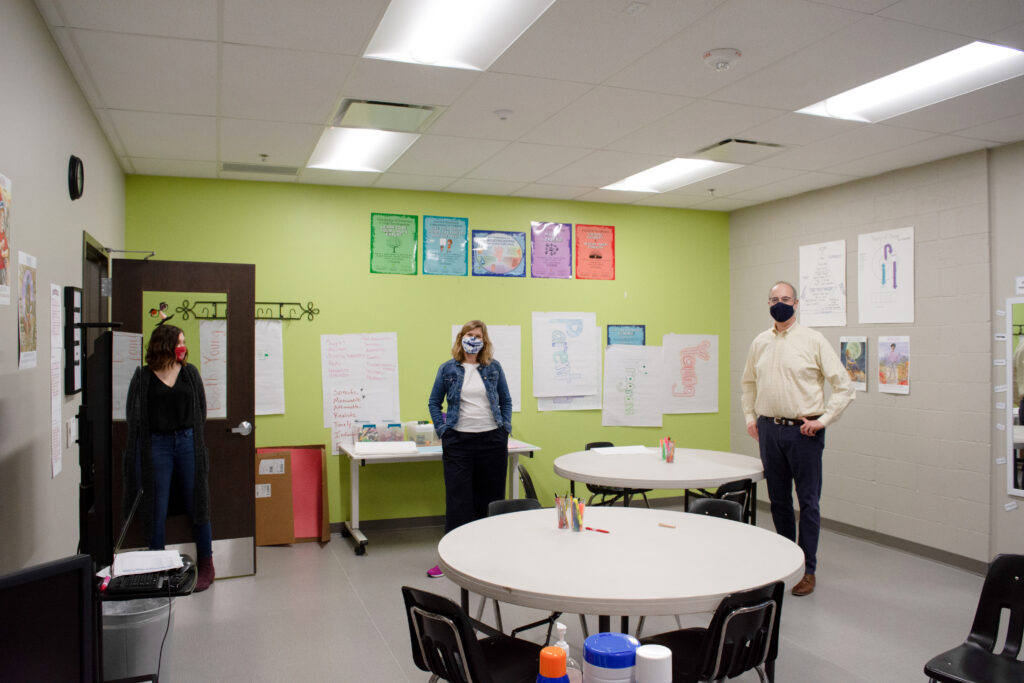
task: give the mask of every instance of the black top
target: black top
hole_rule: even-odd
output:
[[[189,385],[184,381],[183,372],[179,372],[173,386],[168,386],[162,381],[147,367],[147,371],[152,375],[149,385],[148,400],[148,411],[150,431],[157,433],[170,433],[191,426],[191,391]]]

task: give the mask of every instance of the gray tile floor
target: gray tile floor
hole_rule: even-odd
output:
[[[399,587],[408,584],[458,599],[458,588],[447,579],[429,580],[424,571],[436,562],[436,547],[442,528],[373,532],[366,556],[355,556],[348,541],[336,535],[323,547],[313,543],[259,548],[257,576],[217,581],[210,591],[175,601],[175,623],[164,677],[171,681],[261,681],[426,682],[430,676],[414,667]],[[781,649],[776,671],[778,682],[882,682],[925,681],[922,666],[930,657],[963,641],[970,626],[984,577],[886,547],[826,531],[822,533],[816,593],[799,599],[788,595],[783,607]],[[539,611],[505,605],[502,612],[506,628],[544,616]],[[568,639],[576,657],[583,640],[578,617],[567,616]],[[649,619],[644,629],[647,634],[676,628],[673,618]],[[542,628],[525,635],[539,641],[545,636]],[[734,681],[758,681],[752,671]],[[590,618],[590,629],[596,631],[596,619]]]

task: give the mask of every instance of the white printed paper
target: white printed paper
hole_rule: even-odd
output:
[[[914,322],[914,227],[909,227],[858,235],[858,294],[859,324]]]
[[[605,349],[604,397],[602,416],[602,426],[662,426],[661,404],[663,397],[663,349],[659,346],[612,345]]]
[[[594,380],[595,367],[600,364],[599,345],[595,345],[593,338],[597,334],[596,313],[551,313],[533,312],[532,318],[533,362],[533,396],[540,397],[576,396],[599,394],[598,383]]]
[[[282,320],[255,320],[255,415],[285,414],[283,354]]]
[[[718,335],[696,335],[664,334],[662,344],[666,377],[664,406],[662,412],[667,414],[690,413],[718,413]]]
[[[259,475],[280,475],[285,473],[285,458],[274,458],[272,459],[264,459],[260,461],[259,468]]]
[[[255,498],[271,498],[272,487],[270,483],[263,484],[255,484]]]
[[[537,397],[537,411],[597,410],[602,408],[602,396],[600,392],[592,395],[579,396]],[[594,333],[597,350],[597,362],[594,368],[594,379],[600,388],[601,382],[601,352],[602,344],[600,328],[596,328]]]
[[[338,453],[338,444],[355,441],[354,421],[400,422],[397,338],[397,332],[367,334],[321,335],[321,353],[324,426],[332,430],[332,453]]]
[[[126,420],[127,395],[131,380],[137,368],[141,367],[143,354],[143,334],[113,331],[112,336],[112,415],[114,420]]]
[[[50,383],[51,419],[50,424],[51,432],[50,436],[51,444],[51,476],[56,477],[62,470],[62,449],[61,432],[62,412],[61,389],[61,365],[62,349],[54,346],[51,350],[50,367]]]
[[[145,551],[135,551],[118,553],[115,557],[112,570],[115,576],[138,574],[155,572],[181,568],[183,563],[180,553],[176,550],[149,550]]]
[[[798,308],[800,324],[812,327],[845,326],[847,321],[846,310],[846,240],[839,240],[830,242],[799,246],[799,267],[800,273],[798,299],[800,303]]]
[[[493,349],[493,356],[501,365],[505,375],[512,401],[512,412],[521,412],[522,377],[521,344],[521,325],[488,325],[487,330]],[[453,346],[458,334],[463,326],[455,323],[452,327],[451,342]]]
[[[226,418],[227,414],[227,320],[202,320],[199,325],[200,339],[200,371],[206,395],[208,418]]]

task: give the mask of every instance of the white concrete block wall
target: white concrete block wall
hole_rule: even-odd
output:
[[[847,327],[817,328],[838,348],[840,335],[869,337],[868,392],[861,392],[839,422],[827,430],[822,517],[976,560],[989,560],[992,420],[992,370],[989,219],[987,153],[977,152],[734,212],[731,218],[731,362],[732,449],[756,456],[757,445],[747,436],[740,404],[740,378],[750,340],[771,324],[766,301],[769,288],[779,278],[799,284],[799,246],[843,239],[847,250]],[[857,235],[910,225],[915,229],[915,319],[912,324],[858,324]],[[877,379],[877,338],[890,335],[908,335],[911,347],[910,395],[880,394]]]

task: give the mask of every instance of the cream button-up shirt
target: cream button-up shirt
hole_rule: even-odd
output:
[[[825,427],[834,422],[855,397],[849,376],[834,349],[821,333],[795,323],[785,331],[777,332],[774,327],[758,335],[751,344],[742,377],[742,407],[747,425],[759,416],[793,418],[820,415],[819,420]],[[824,392],[825,380],[831,386],[831,395],[826,404]]]

